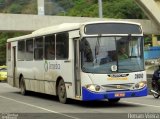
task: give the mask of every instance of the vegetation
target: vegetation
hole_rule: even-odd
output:
[[[46,14],[51,15],[66,15],[70,16],[89,17],[98,17],[98,0],[45,0],[46,4],[45,3],[46,10]],[[103,3],[103,16],[106,18],[113,18],[132,19],[141,19],[146,18],[146,17],[139,7],[135,4],[134,0],[104,0]],[[0,0],[0,13],[4,13],[23,14],[37,14],[37,0]],[[5,64],[6,54],[6,40],[9,38],[21,35],[26,33],[0,33],[0,65],[1,65]]]
[[[4,65],[6,61],[6,39],[13,37],[14,37],[26,34],[27,33],[10,33],[2,32],[4,33],[0,33],[0,65]]]
[[[37,10],[35,9],[37,9],[37,5],[36,0],[0,0],[0,12],[3,13],[7,13],[22,14],[22,13],[25,14],[23,13],[28,14],[37,14]]]
[[[0,36],[0,65],[3,65],[5,63],[6,57],[6,52],[5,51],[6,47],[5,43],[6,44],[7,35],[4,34],[6,33],[1,33]]]
[[[91,17],[98,17],[98,0],[45,0],[46,15],[47,14],[52,15],[61,14],[62,11],[66,13],[65,15],[72,16]],[[106,0],[104,1],[103,2],[103,13],[104,17],[109,18],[114,18],[133,19],[141,19],[146,18],[146,17],[140,8],[135,4],[134,0]],[[7,13],[26,14],[37,14],[37,0],[0,0],[0,12],[3,13]]]
[[[142,11],[136,4],[134,1],[135,0],[106,0],[104,1],[103,2],[103,16],[106,18],[114,18],[131,19],[141,19],[146,18],[146,17]],[[98,0],[72,0],[74,1],[74,5],[72,9],[68,9],[70,10],[67,12],[67,15],[72,16],[92,17],[98,17]]]

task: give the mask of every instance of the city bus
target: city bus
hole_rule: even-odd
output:
[[[66,103],[68,99],[72,99],[85,101],[98,100],[108,100],[109,102],[116,103],[122,98],[126,98],[147,96],[147,92],[146,73],[144,69],[144,63],[143,44],[144,44],[142,27],[139,23],[119,21],[93,21],[95,22],[77,23],[65,23],[40,29],[35,31],[30,34],[14,38],[7,39],[7,74],[9,84],[14,87],[20,88],[20,92],[24,95],[30,91],[48,94],[57,96],[61,103]],[[119,55],[125,55],[123,57]]]

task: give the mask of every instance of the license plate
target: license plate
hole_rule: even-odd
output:
[[[115,97],[124,97],[125,95],[125,93],[115,93]]]

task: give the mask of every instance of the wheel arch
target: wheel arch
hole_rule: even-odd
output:
[[[20,87],[20,83],[23,76],[22,72],[19,76],[19,89]]]
[[[58,94],[58,85],[60,81],[61,80],[65,80],[60,76],[59,76],[56,81],[56,85],[55,89],[56,91],[56,97]]]

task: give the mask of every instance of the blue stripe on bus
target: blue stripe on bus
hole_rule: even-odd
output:
[[[84,87],[82,87],[82,99],[83,101],[96,100],[108,99],[123,98],[138,97],[147,96],[148,92],[148,90],[146,86],[142,89],[140,90],[125,91],[121,91],[107,92],[99,92],[101,93],[96,92],[92,92],[87,89]],[[125,94],[125,96],[119,97],[115,97],[115,94]]]

